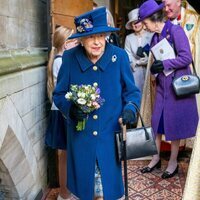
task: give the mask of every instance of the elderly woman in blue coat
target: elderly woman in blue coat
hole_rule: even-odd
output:
[[[179,148],[180,139],[183,139],[195,136],[198,122],[198,118],[197,105],[195,95],[183,98],[177,98],[173,90],[172,84],[173,78],[191,74],[190,65],[192,61],[192,57],[189,44],[188,39],[183,30],[180,26],[174,25],[168,20],[164,22],[163,4],[158,5],[155,0],[149,0],[144,2],[139,9],[139,21],[143,21],[144,24],[149,31],[154,33],[151,43],[151,47],[155,46],[158,43],[165,38],[169,44],[173,47],[175,53],[175,57],[170,59],[166,57],[161,60],[155,60],[151,66],[150,71],[154,75],[156,84],[156,93],[152,117],[152,125],[153,129],[156,134],[156,141],[158,152],[160,151],[161,141],[161,134],[165,135],[166,140],[171,141],[171,154],[166,171],[162,174],[162,178],[169,178],[174,176],[178,171],[178,164],[177,159]],[[143,173],[147,173],[156,168],[160,168],[161,164],[160,155],[158,154],[153,156],[153,158],[147,167],[145,167],[140,171]]]
[[[106,42],[105,37],[110,33],[119,29],[107,26],[106,15],[106,7],[102,7],[86,13],[75,18],[75,22],[77,33],[71,36],[71,38],[80,38],[80,45],[72,49],[65,52],[63,56],[63,63],[60,70],[56,87],[53,98],[56,105],[60,110],[68,119],[68,125],[67,123],[68,133],[67,143],[68,149],[68,165],[67,169],[68,187],[70,191],[82,200],[91,200],[95,199],[114,200],[121,198],[124,193],[121,169],[121,165],[117,160],[115,141],[115,131],[120,130],[120,125],[118,121],[121,116],[123,124],[131,123],[136,120],[136,111],[132,103],[140,106],[140,93],[134,82],[129,63],[128,56],[124,50]],[[70,89],[71,84],[79,85],[84,84],[91,85],[96,82],[101,91],[101,95],[105,100],[104,104],[97,110],[90,113],[87,117],[87,122],[84,130],[78,132],[76,128],[77,121],[82,120],[87,116],[79,107],[66,100],[65,95]]]

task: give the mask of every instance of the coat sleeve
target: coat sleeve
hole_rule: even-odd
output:
[[[133,105],[134,104],[135,104],[139,107],[140,107],[141,95],[140,90],[136,87],[133,75],[132,74],[130,67],[127,53],[124,50],[122,54],[121,72],[122,92],[122,97],[125,105],[124,106],[124,110],[129,109],[133,111],[135,113],[136,111]]]
[[[57,81],[58,74],[61,66],[62,64],[62,58],[56,58],[58,59],[54,59],[53,66],[53,77],[54,85],[56,85]]]
[[[182,27],[178,26],[173,26],[171,34],[174,46],[174,49],[176,54],[176,58],[174,59],[167,59],[163,61],[163,63],[165,70],[169,70],[176,69],[184,68],[188,67],[189,63],[190,65],[192,61],[192,56],[188,39]]]
[[[55,104],[59,109],[64,116],[67,117],[68,115],[70,103],[65,97],[65,95],[69,90],[69,74],[70,68],[68,64],[68,57],[67,51],[63,54],[63,58],[61,68],[60,68],[57,80],[57,84],[55,89],[53,93],[53,100]]]
[[[131,65],[135,66],[136,64],[136,60],[133,54],[131,46],[131,42],[134,43],[134,41],[132,41],[130,35],[128,35],[127,37],[126,35],[125,43],[125,47],[124,48],[128,55],[130,63],[131,63]]]

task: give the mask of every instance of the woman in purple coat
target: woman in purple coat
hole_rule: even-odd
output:
[[[155,76],[156,86],[156,93],[152,117],[152,127],[156,135],[156,142],[158,150],[158,154],[154,155],[148,166],[144,167],[141,171],[143,173],[150,173],[153,169],[162,167],[159,153],[161,144],[161,137],[164,133],[166,140],[171,141],[171,154],[166,171],[162,174],[162,178],[169,178],[174,176],[178,171],[178,164],[177,159],[179,148],[180,139],[183,139],[195,136],[198,120],[197,105],[195,95],[183,98],[177,98],[172,87],[172,82],[174,78],[186,75],[191,74],[190,65],[192,61],[192,57],[189,44],[188,39],[183,30],[180,26],[174,25],[168,20],[164,22],[164,15],[162,10],[163,4],[158,5],[155,0],[149,0],[144,2],[139,9],[139,21],[143,21],[144,24],[149,31],[154,33],[151,43],[151,48],[165,38],[166,38],[168,43],[173,47],[175,54],[175,58],[168,60],[166,56],[163,60],[154,60],[154,61],[150,69],[151,73]]]

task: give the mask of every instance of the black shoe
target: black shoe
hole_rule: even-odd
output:
[[[142,174],[143,173],[148,173],[152,172],[155,168],[159,169],[157,168],[161,168],[161,160],[160,160],[152,167],[151,168],[147,166],[148,167],[145,167],[140,170]]]
[[[177,164],[176,170],[175,168],[174,172],[171,173],[167,171],[164,172],[161,177],[164,179],[170,178],[174,176],[174,175],[178,173],[178,169],[179,167]]]

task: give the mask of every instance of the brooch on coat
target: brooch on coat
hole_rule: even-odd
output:
[[[114,54],[112,57],[112,62],[116,62],[117,58],[116,54],[115,56]]]

